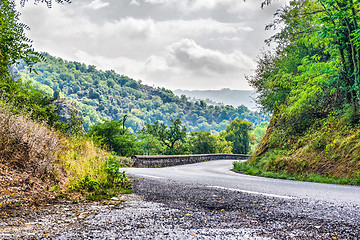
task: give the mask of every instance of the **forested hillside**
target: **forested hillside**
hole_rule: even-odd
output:
[[[113,119],[117,120],[122,119],[124,115],[128,115],[126,126],[134,131],[138,131],[143,127],[145,123],[152,123],[156,121],[162,121],[169,126],[172,119],[180,118],[189,131],[206,131],[219,132],[225,129],[228,124],[234,119],[239,118],[258,124],[269,119],[267,116],[250,110],[244,106],[240,106],[236,108],[229,106],[209,106],[203,101],[192,103],[184,96],[179,97],[175,95],[171,91],[164,88],[155,88],[145,85],[140,82],[123,75],[118,74],[113,71],[103,71],[97,70],[95,66],[89,66],[76,62],[63,61],[63,59],[53,57],[48,54],[44,54],[46,61],[38,63],[33,67],[35,71],[29,72],[25,64],[20,64],[18,68],[21,78],[26,81],[31,81],[38,88],[52,95],[56,95],[60,94],[60,97],[65,97],[75,104],[84,118],[84,126],[87,131],[91,126],[98,122],[102,118]]]
[[[282,30],[266,42],[277,46],[276,51],[263,53],[259,58],[255,75],[249,78],[249,83],[259,92],[259,102],[264,110],[274,113],[266,134],[252,158],[247,165],[242,164],[242,169],[252,173],[267,175],[272,171],[283,176],[290,176],[296,179],[318,180],[324,178],[335,178],[337,182],[348,182],[354,184],[360,184],[360,113],[359,109],[360,93],[360,14],[360,2],[351,0],[292,0],[288,6],[278,10],[275,20],[267,28],[282,26]]]
[[[231,105],[235,107],[243,105],[252,110],[256,110],[256,102],[255,104],[256,95],[255,91],[247,90],[235,90],[227,88],[224,88],[220,90],[182,90],[178,89],[173,92],[178,96],[185,95],[190,98],[193,98],[205,100],[209,99],[210,100],[217,103],[222,103],[222,105]]]

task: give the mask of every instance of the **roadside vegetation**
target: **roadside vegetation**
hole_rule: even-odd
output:
[[[273,115],[265,135],[250,159],[245,163],[234,163],[234,169],[250,174],[303,180],[335,183],[360,184],[360,150],[359,146],[360,134],[360,111],[359,107],[360,95],[359,85],[360,73],[360,44],[359,17],[360,3],[350,0],[341,1],[335,0],[293,0],[285,7],[278,10],[275,20],[267,28],[271,28],[282,25],[282,30],[266,41],[276,45],[276,51],[263,53],[258,59],[258,66],[254,75],[248,78],[251,85],[256,89],[260,96],[258,101],[262,108]]]
[[[18,78],[14,71],[13,65],[21,62],[33,70],[34,64],[45,59],[31,47],[31,40],[26,37],[25,32],[29,27],[19,22],[19,14],[15,6],[15,1],[9,0],[2,0],[0,4],[1,31],[0,64],[0,172],[0,195],[24,196],[35,194],[24,200],[17,199],[15,203],[24,204],[33,201],[35,195],[44,194],[45,190],[54,191],[56,196],[68,197],[80,193],[88,199],[110,198],[118,193],[131,192],[131,183],[124,173],[119,172],[119,166],[124,165],[126,161],[101,148],[94,140],[84,135],[81,120],[76,114],[76,110],[66,121],[60,121],[59,110],[53,103],[56,99],[42,91],[35,88],[28,82]],[[51,8],[51,1],[46,2]],[[5,206],[1,201],[0,206],[4,207]],[[69,2],[60,0],[55,2]],[[25,0],[20,3],[25,4]]]
[[[30,109],[23,108],[13,104],[5,90],[0,103],[0,164],[2,168],[10,169],[20,172],[26,172],[34,178],[43,180],[46,184],[46,189],[55,191],[59,190],[59,196],[71,196],[75,192],[81,192],[87,199],[102,198],[110,198],[118,193],[131,192],[131,183],[124,173],[119,172],[119,167],[128,164],[128,160],[124,158],[120,158],[102,148],[92,139],[82,134],[84,132],[75,132],[74,129],[81,129],[76,126],[71,126],[67,123],[58,122],[55,118],[50,123],[42,119],[43,115],[39,116]],[[38,101],[33,96],[47,97],[41,94],[35,88],[26,88],[21,81],[14,82],[20,90],[16,94],[23,95],[22,91],[28,93],[34,90],[37,94],[29,94],[24,101],[27,102]],[[52,109],[51,100],[49,105],[44,106],[34,105],[34,109],[41,111],[48,109]],[[49,110],[55,117],[56,113],[55,110]],[[69,127],[72,129],[70,134],[66,131]]]

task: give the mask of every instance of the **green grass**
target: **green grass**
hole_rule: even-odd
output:
[[[281,172],[273,172],[263,171],[259,168],[255,166],[250,166],[245,162],[238,162],[234,161],[233,164],[233,171],[238,172],[245,174],[264,177],[271,178],[283,179],[301,181],[311,182],[324,183],[332,184],[351,185],[360,185],[360,172],[358,173],[356,178],[352,179],[346,178],[337,178],[325,176],[313,173],[305,174],[291,175],[285,171]]]
[[[109,199],[119,194],[127,193],[131,193],[131,183],[124,172],[120,172],[119,168],[121,164],[120,160],[115,155],[110,155],[106,161],[101,164],[98,168],[94,169],[98,176],[102,177],[95,178],[87,174],[81,178],[73,178],[70,183],[69,189],[78,192],[82,192],[85,196],[87,200],[96,200]]]

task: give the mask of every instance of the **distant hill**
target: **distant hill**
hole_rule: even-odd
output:
[[[247,90],[232,90],[228,88],[224,88],[220,90],[182,90],[178,89],[173,92],[178,96],[184,95],[191,99],[194,98],[203,100],[207,102],[214,102],[225,105],[231,105],[237,107],[243,105],[252,110],[258,110],[255,103],[254,99],[257,97],[255,91]]]
[[[138,131],[143,127],[145,123],[152,123],[156,121],[161,121],[169,125],[172,119],[180,118],[189,131],[205,131],[218,132],[223,130],[233,119],[238,118],[252,122],[256,124],[269,120],[268,116],[250,110],[244,106],[235,107],[231,106],[214,106],[203,101],[189,101],[185,96],[181,97],[176,96],[172,91],[164,88],[153,88],[131,78],[117,73],[111,70],[107,71],[97,70],[95,66],[82,64],[78,62],[66,61],[60,58],[53,57],[48,54],[44,54],[46,61],[36,64],[35,68],[36,72],[30,72],[25,64],[20,64],[17,68],[22,79],[32,82],[34,86],[52,95],[62,98],[66,98],[78,108],[80,113],[84,119],[84,128],[87,130],[92,125],[97,123],[101,118],[121,120],[127,114],[126,127],[130,128],[134,131]]]

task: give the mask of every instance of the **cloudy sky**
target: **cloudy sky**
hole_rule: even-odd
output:
[[[264,40],[274,33],[264,30],[265,25],[271,21],[275,10],[285,1],[277,1],[270,7],[260,8],[260,0],[186,0],[74,0],[71,4],[60,5],[54,4],[52,9],[47,9],[45,5],[35,5],[29,2],[25,7],[20,9],[22,15],[20,20],[30,26],[29,37],[34,41],[33,45],[37,50],[49,52],[50,54],[70,60],[96,65],[98,69],[107,70],[111,69],[147,84],[172,89],[219,89],[223,88],[240,89],[251,89],[245,79],[244,75],[250,75],[255,67],[255,60],[261,49],[265,47]]]

